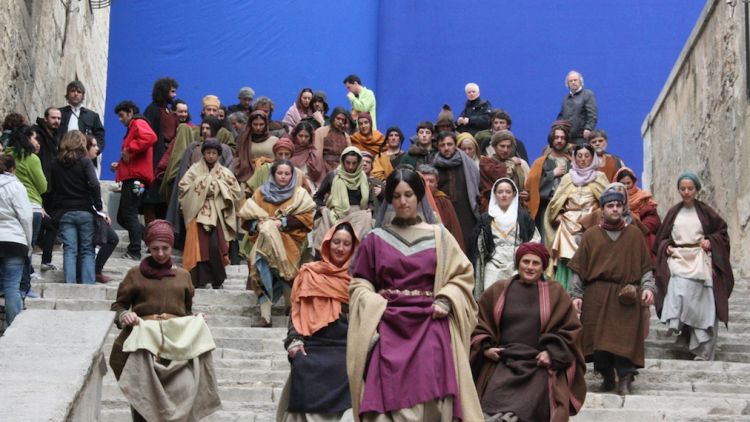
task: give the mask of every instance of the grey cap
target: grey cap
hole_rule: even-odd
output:
[[[255,91],[250,87],[242,87],[239,92],[238,97],[239,98],[254,98],[255,95]]]

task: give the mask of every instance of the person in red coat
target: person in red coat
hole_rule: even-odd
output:
[[[130,242],[127,250],[122,257],[126,259],[140,260],[141,254],[141,242],[144,229],[138,218],[141,194],[154,181],[153,162],[153,147],[157,140],[157,136],[146,119],[140,115],[138,106],[131,101],[126,100],[119,103],[114,109],[119,119],[127,129],[122,145],[121,158],[119,162],[113,163],[111,167],[116,173],[116,181],[122,183],[121,194],[117,216],[117,223],[128,231]]]

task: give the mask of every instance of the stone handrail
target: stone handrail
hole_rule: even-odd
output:
[[[29,309],[19,314],[0,340],[0,387],[4,393],[0,395],[0,421],[95,421],[99,419],[102,379],[107,370],[102,350],[115,314],[108,311],[74,311]]]

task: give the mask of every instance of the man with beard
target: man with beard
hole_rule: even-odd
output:
[[[37,118],[34,130],[38,134],[37,139],[40,145],[40,149],[38,155],[40,159],[44,175],[46,180],[50,180],[50,167],[57,156],[60,137],[61,112],[56,107],[50,107],[45,110],[43,118]],[[42,225],[37,238],[39,244],[42,249],[42,256],[41,267],[42,271],[53,270],[57,268],[51,263],[54,244],[57,237],[58,232],[49,215],[43,213]],[[52,209],[49,195],[45,192],[41,194],[43,209]]]
[[[59,129],[61,122],[61,113],[56,107],[50,107],[45,110],[43,118],[37,118],[36,123],[34,127],[39,135],[38,140],[40,147],[38,155],[40,159],[45,178],[49,179],[49,167],[57,155],[59,140]]]
[[[592,130],[589,137],[589,142],[595,149],[596,153],[599,157],[600,163],[599,171],[605,174],[610,182],[614,182],[615,176],[619,170],[624,166],[622,159],[612,154],[606,152],[608,145],[608,137],[605,131],[600,129]]]
[[[422,164],[416,167],[418,172],[422,177],[433,198],[440,221],[453,236],[456,240],[463,251],[464,249],[464,239],[461,226],[450,198],[443,192],[438,189],[438,185],[439,173],[437,169],[431,165],[427,164]]]
[[[431,164],[437,152],[433,147],[433,139],[434,127],[432,123],[428,121],[424,121],[419,123],[416,129],[416,142],[412,144],[407,152],[404,156],[401,162],[402,165],[409,165],[415,168],[422,164]]]
[[[455,132],[439,132],[438,137],[438,152],[433,161],[433,166],[439,170],[438,188],[450,198],[457,215],[461,224],[461,229],[464,239],[464,253],[468,253],[468,249],[472,243],[472,233],[479,216],[477,200],[479,193],[479,170],[470,157],[457,147]]]
[[[502,130],[492,135],[490,146],[493,150],[493,154],[489,156],[482,156],[479,161],[480,177],[480,212],[487,212],[492,189],[496,181],[501,178],[506,177],[512,180],[517,187],[521,187],[525,186],[526,178],[529,172],[529,167],[527,162],[515,155],[517,146],[515,136],[508,130]],[[526,200],[528,197],[528,192],[522,191],[518,194],[521,200]]]
[[[621,192],[612,190],[604,193],[599,200],[603,217],[600,225],[586,231],[575,254],[567,266],[574,272],[571,280],[570,295],[573,299],[573,304],[581,314],[582,332],[582,351],[587,361],[593,361],[595,370],[603,376],[601,392],[607,392],[615,389],[615,374],[618,378],[617,393],[621,395],[632,394],[631,384],[638,368],[643,368],[645,357],[643,307],[649,307],[654,301],[655,284],[651,258],[641,231],[636,225],[627,225],[622,217],[626,200]]]
[[[177,161],[179,167],[175,169],[175,173],[172,179],[174,186],[171,185],[166,187],[171,193],[167,205],[166,220],[173,225],[176,239],[175,248],[182,249],[184,242],[184,223],[179,206],[179,190],[177,187],[183,177],[191,166],[203,159],[201,148],[206,139],[215,139],[223,128],[220,121],[215,116],[206,116],[200,126],[200,135],[198,139],[187,146]],[[221,143],[220,147],[219,160],[222,166],[229,168],[233,160],[233,154],[231,148],[225,144]]]
[[[569,140],[570,122],[558,120],[554,122],[548,135],[548,147],[541,157],[535,160],[531,167],[525,186],[525,190],[528,194],[527,206],[540,232],[544,237],[543,219],[546,209],[558,186],[562,177],[571,169],[571,158],[566,150]]]
[[[174,179],[180,166],[180,160],[189,144],[201,139],[201,128],[183,123],[178,125],[174,140],[170,145],[162,158],[161,162],[157,167],[157,176],[161,175],[160,169],[165,168],[159,193],[164,200],[170,198],[174,184]],[[218,97],[214,95],[206,95],[202,101],[202,107],[201,118],[205,120],[206,117],[216,117],[221,103]],[[233,151],[236,147],[235,138],[227,128],[220,127],[214,137],[221,143],[229,146]],[[166,160],[166,166],[163,165]]]
[[[470,82],[465,87],[465,91],[467,99],[463,110],[456,121],[457,126],[456,130],[460,133],[464,132],[468,132],[474,135],[479,131],[489,129],[491,125],[490,120],[491,105],[489,101],[480,99],[480,92],[479,87],[476,83]]]
[[[69,83],[66,88],[66,98],[68,105],[59,108],[61,115],[61,121],[58,136],[61,138],[66,133],[71,130],[79,130],[85,134],[91,134],[96,138],[100,149],[100,154],[104,151],[105,145],[105,131],[98,113],[81,106],[85,98],[85,88],[81,81],[76,80]],[[98,160],[94,164],[99,172]]]
[[[153,165],[155,173],[161,159],[164,155],[167,148],[172,142],[176,134],[176,130],[179,123],[177,115],[172,112],[173,103],[177,93],[178,83],[174,78],[167,77],[156,80],[152,90],[152,103],[144,110],[144,115],[158,139],[153,146]],[[155,219],[163,219],[166,213],[166,202],[160,197],[159,192],[162,178],[155,178],[154,182],[142,195],[143,212],[146,226]]]

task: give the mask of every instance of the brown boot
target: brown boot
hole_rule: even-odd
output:
[[[610,392],[614,390],[616,385],[614,371],[610,370],[611,371],[603,372],[601,373],[603,380],[599,390],[599,392],[605,393],[606,392]]]
[[[627,374],[627,375],[620,377],[618,384],[617,393],[622,396],[628,395],[632,394],[632,390],[633,374]]]

